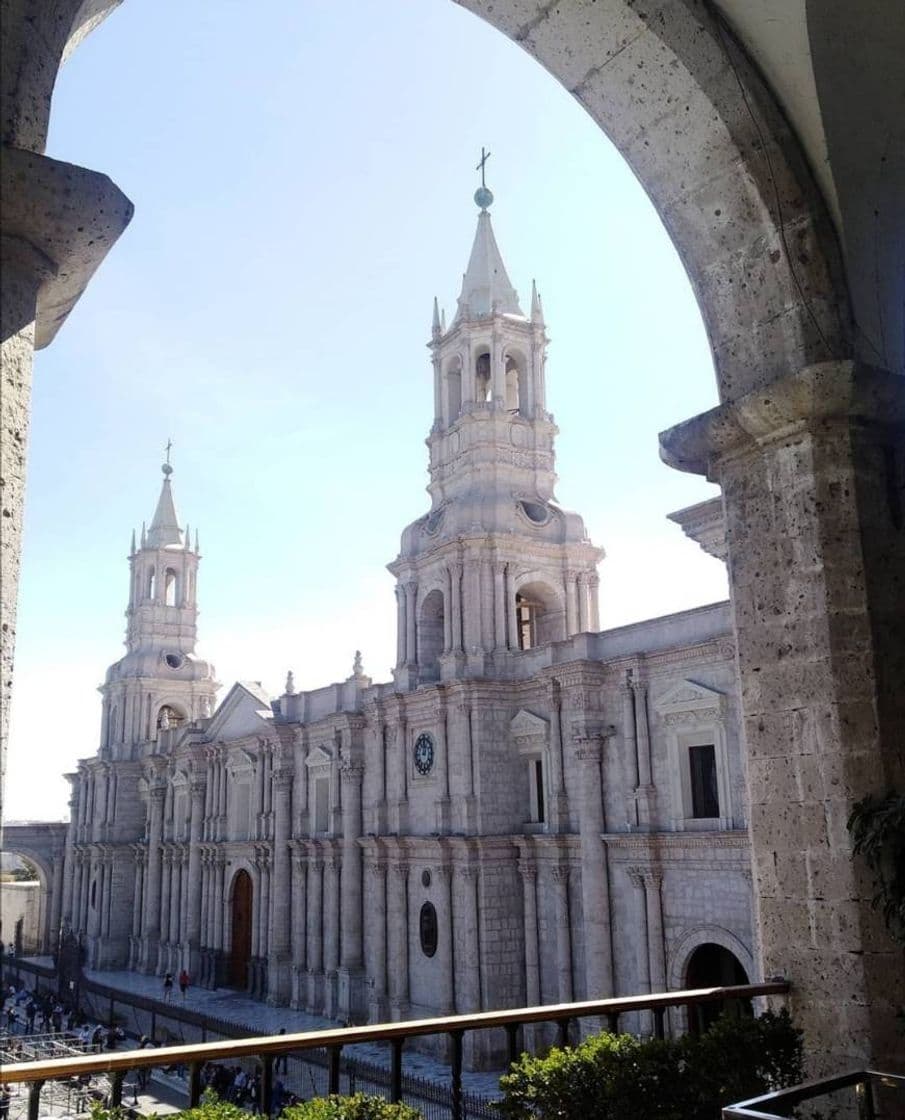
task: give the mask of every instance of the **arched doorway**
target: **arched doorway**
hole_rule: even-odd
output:
[[[743,966],[732,952],[720,945],[709,942],[700,945],[693,951],[686,966],[685,987],[691,989],[732,986],[750,983]],[[753,1014],[751,1000],[725,1000],[689,1007],[689,1033],[697,1034],[702,1033],[723,1013],[737,1016]]]
[[[420,608],[418,635],[419,681],[424,682],[440,680],[440,667],[439,658],[444,649],[445,609],[444,598],[441,591],[434,589],[425,598]]]
[[[231,939],[228,966],[228,986],[244,990],[248,985],[248,965],[251,957],[253,898],[253,885],[251,877],[246,870],[241,870],[236,874],[233,884],[231,906]]]

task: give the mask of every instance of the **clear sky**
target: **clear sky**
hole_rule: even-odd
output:
[[[547,401],[558,422],[558,500],[584,515],[593,541],[608,550],[601,568],[601,622],[606,628],[726,597],[724,566],[701,552],[665,514],[715,494],[715,488],[658,462],[657,432],[718,403],[710,353],[690,285],[662,225],[630,170],[578,104],[520,48],[449,0],[273,0],[251,8],[245,0],[128,0],[72,55],[56,86],[48,155],[106,172],[135,203],[136,215],[51,347],[36,357],[17,664],[8,767],[8,818],[64,816],[68,785],[58,776],[97,749],[103,671],[122,654],[130,530],[152,515],[159,489],[163,445],[172,437],[176,506],[201,537],[199,652],[214,661],[221,683],[253,678],[277,695],[290,667],[300,689],[347,677],[357,647],[374,679],[387,680],[395,651],[393,580],[383,566],[396,556],[402,527],[427,510],[425,444],[433,409],[428,342],[433,296],[452,314],[475,228],[475,162],[486,145],[496,237],[524,305],[536,277],[551,335]]]

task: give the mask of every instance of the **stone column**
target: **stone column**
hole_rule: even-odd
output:
[[[449,653],[453,647],[452,577],[451,571],[447,568],[445,572],[444,619],[444,628],[443,653]]]
[[[436,990],[437,1014],[443,1016],[454,1014],[455,1003],[454,968],[454,944],[455,934],[452,905],[452,885],[453,867],[447,863],[436,867],[437,899],[438,947],[436,955],[436,965],[438,973]]]
[[[549,800],[549,830],[553,833],[561,832],[568,827],[568,800],[564,784],[562,732],[562,699],[561,686],[555,679],[551,684],[549,696],[550,710],[550,749],[549,753],[551,792]]]
[[[438,794],[435,809],[436,832],[442,835],[448,834],[451,826],[450,782],[450,762],[447,731],[448,711],[444,693],[441,687],[436,728]]]
[[[385,861],[378,858],[367,862],[368,901],[367,943],[368,947],[368,970],[370,983],[369,1022],[384,1022],[388,1014],[387,987],[387,869]]]
[[[390,990],[392,1017],[395,1022],[407,1018],[409,1003],[409,948],[410,926],[408,883],[409,867],[407,861],[397,861],[391,865],[390,878],[392,888],[389,906],[390,955],[393,965],[390,974]]]
[[[497,561],[493,565],[494,587],[494,621],[495,649],[502,650],[507,649],[506,626],[507,602],[506,598],[505,581],[507,567],[506,563]]]
[[[160,935],[156,970],[159,974],[168,966],[167,953],[170,941],[170,924],[171,910],[170,905],[172,878],[172,862],[173,852],[170,846],[166,845],[163,850],[162,857]]]
[[[416,607],[417,585],[415,581],[408,581],[405,585],[406,609],[406,649],[405,664],[414,665],[417,660],[416,615]]]
[[[581,792],[580,809],[581,877],[582,906],[584,933],[585,987],[584,1000],[608,998],[613,995],[613,973],[611,919],[606,851],[602,836],[604,828],[601,773],[602,739],[585,730],[579,736],[575,753],[580,775]]]
[[[174,947],[178,944],[180,937],[181,888],[182,868],[182,857],[181,846],[175,846],[171,852],[170,894],[169,943]],[[171,969],[173,966],[173,957],[171,953],[170,962]]]
[[[574,571],[568,570],[565,576],[565,598],[566,620],[566,636],[570,637],[577,632],[578,624],[577,581],[577,576]]]
[[[667,990],[665,958],[664,932],[661,895],[662,873],[654,870],[646,870],[644,874],[645,897],[649,952],[649,971],[651,991],[656,993]]]
[[[143,964],[143,971],[153,971],[156,965],[158,943],[160,936],[161,902],[162,852],[163,809],[166,787],[161,779],[151,779],[149,791],[149,810],[150,816],[149,829],[146,901],[142,934],[145,945],[145,954]]]
[[[308,893],[307,961],[308,983],[308,1008],[312,1011],[321,1011],[323,1006],[323,963],[324,941],[323,918],[323,858],[316,852],[309,858]]]
[[[406,607],[404,586],[397,584],[395,591],[397,606],[397,653],[396,662],[397,668],[401,668],[405,663],[406,659]]]
[[[637,991],[639,995],[651,993],[650,966],[650,949],[645,880],[645,867],[633,867],[628,869],[629,880],[635,888],[636,903],[632,917],[636,931],[635,942],[637,977]],[[649,1036],[652,1032],[652,1012],[642,1010],[638,1015],[638,1032]]]
[[[290,964],[292,897],[290,838],[291,826],[291,799],[293,775],[290,770],[281,769],[273,773],[272,781],[274,801],[273,886],[270,947],[268,969],[268,1003],[285,1004],[289,1000],[291,988]]]
[[[449,568],[452,588],[451,607],[452,624],[451,647],[453,652],[461,653],[463,649],[463,634],[462,597],[461,590],[462,586],[463,566],[460,562],[453,562]]]
[[[591,631],[595,633],[600,632],[599,609],[599,576],[595,573],[590,574],[589,584],[590,606],[590,619],[589,623]]]
[[[523,857],[518,864],[523,883],[524,936],[525,954],[525,1005],[531,1007],[540,1005],[542,1001],[540,968],[536,886],[537,874],[536,864]],[[525,1027],[525,1045],[530,1051],[537,1034],[534,1025]]]
[[[577,577],[578,613],[578,632],[583,633],[588,632],[590,628],[589,593],[589,578],[588,573],[580,572]]]
[[[188,901],[186,921],[186,937],[188,948],[188,971],[192,977],[196,977],[200,970],[201,924],[201,911],[202,893],[200,877],[201,847],[204,805],[210,788],[200,769],[192,778],[190,786],[191,807],[188,856]]]
[[[400,835],[404,835],[408,830],[407,779],[408,756],[407,727],[404,706],[400,703],[397,707],[396,740],[396,826],[395,831]]]
[[[472,863],[455,865],[453,885],[453,932],[458,932],[457,945],[461,952],[461,958],[455,957],[455,1012],[462,1014],[480,1011],[481,997],[480,974],[480,955],[477,896],[478,880],[478,866]]]
[[[573,987],[571,949],[571,923],[568,888],[570,869],[568,865],[561,865],[551,868],[551,876],[553,883],[554,905],[553,912],[555,916],[557,935],[557,964],[558,1002],[565,1003],[573,1001]]]
[[[341,903],[342,927],[341,966],[338,978],[338,1002],[340,1015],[347,1022],[353,1022],[363,1011],[361,993],[363,974],[362,853],[358,842],[362,834],[362,791],[363,765],[345,761],[341,771],[343,788],[342,807],[343,838],[342,842]]]
[[[631,686],[634,697],[638,782],[635,793],[638,809],[639,826],[649,830],[655,822],[655,789],[652,783],[651,748],[648,719],[647,698],[648,690],[645,682],[632,679]]]
[[[481,631],[480,562],[476,557],[469,557],[464,563],[464,578],[465,592],[463,616],[463,638],[466,654],[470,655],[482,649]]]
[[[307,900],[307,873],[308,863],[306,851],[297,848],[294,856],[293,865],[291,938],[292,976],[291,1006],[295,1009],[303,1009],[307,1001],[307,993],[304,981],[306,966]]]
[[[330,1018],[336,1018],[338,1013],[337,984],[337,975],[340,958],[340,881],[341,857],[335,852],[331,852],[324,860],[323,910],[324,964],[324,1014]]]
[[[896,1009],[905,1006],[903,958],[871,904],[871,879],[861,858],[853,858],[846,821],[859,798],[905,789],[905,642],[905,620],[902,468],[905,383],[896,374],[843,360],[808,366],[660,435],[663,458],[681,469],[704,473],[722,486],[746,749],[751,838],[763,975],[787,974],[794,985],[788,1004],[798,1026],[803,1027],[813,1075],[866,1064],[888,1069],[900,1062],[902,1039],[896,1028]]]
[[[48,921],[45,929],[42,933],[43,941],[43,950],[45,954],[54,953],[59,940],[61,923],[65,852],[65,848],[53,860],[52,884],[50,912]]]

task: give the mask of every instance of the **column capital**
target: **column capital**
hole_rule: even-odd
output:
[[[397,860],[392,862],[391,867],[394,874],[401,878],[408,879],[410,868],[409,862],[406,860]]]
[[[551,868],[551,876],[554,882],[558,884],[567,884],[571,873],[571,867],[568,865],[557,865]]]
[[[364,763],[357,761],[343,761],[340,765],[340,774],[341,780],[344,785],[356,785],[360,784],[364,773]]]
[[[525,880],[532,881],[536,879],[537,875],[537,864],[524,860],[518,860],[518,870],[521,876]]]
[[[723,463],[757,453],[764,444],[791,436],[828,422],[857,420],[882,427],[893,427],[905,423],[905,418],[900,375],[848,360],[817,363],[775,380],[763,387],[660,433],[660,454],[665,463],[679,470],[704,475],[718,483]]]

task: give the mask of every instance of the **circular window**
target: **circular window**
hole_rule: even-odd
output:
[[[165,655],[165,661],[168,667],[172,669],[177,670],[182,667],[184,660],[183,654],[172,652]]]
[[[414,747],[414,761],[417,772],[423,776],[428,774],[433,767],[435,754],[434,744],[430,734],[423,733],[417,737]]]
[[[521,508],[527,518],[535,524],[542,525],[549,519],[550,515],[549,507],[541,503],[528,501],[520,501]]]
[[[419,919],[419,930],[420,942],[423,953],[429,958],[435,955],[438,942],[438,927],[436,910],[432,903],[426,901],[421,907]]]
[[[431,873],[429,869],[425,869],[422,871],[421,878],[422,886],[425,888],[429,888],[431,884]]]

